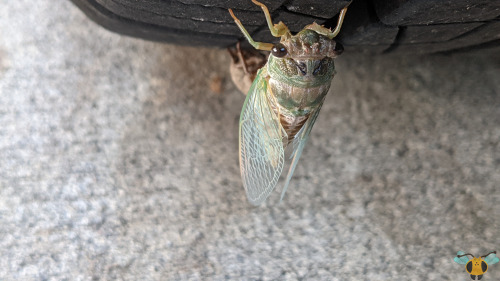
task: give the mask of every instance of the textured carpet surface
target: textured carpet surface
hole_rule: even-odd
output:
[[[8,1],[0,11],[0,280],[381,280],[469,280],[463,266],[452,262],[458,249],[478,255],[500,248],[500,56],[494,52],[421,57],[367,57],[347,52],[337,59],[337,75],[283,202],[278,204],[281,184],[264,205],[255,209],[246,200],[239,175],[237,134],[239,114],[244,98],[231,83],[228,74],[229,58],[225,50],[184,47],[147,42],[110,33],[90,21],[67,0]],[[493,265],[482,280],[500,280],[500,265]],[[223,77],[222,93],[211,92],[210,84]]]

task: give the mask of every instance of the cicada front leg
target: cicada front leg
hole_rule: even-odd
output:
[[[252,46],[257,49],[260,50],[270,51],[273,47],[274,45],[270,43],[258,42],[254,41],[250,34],[249,33],[238,18],[233,13],[232,9],[228,9],[230,13],[230,14],[241,31],[244,35],[245,37]]]

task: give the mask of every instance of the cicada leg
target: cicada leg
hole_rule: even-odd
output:
[[[332,35],[326,35],[331,39],[337,36],[340,31],[348,7],[344,7],[340,12],[339,17],[337,23],[337,25],[331,34]]]
[[[346,6],[341,10],[338,18],[337,25],[333,31],[329,29],[315,23],[309,25],[305,28],[310,29],[316,31],[316,32],[329,38],[330,39],[332,39],[337,36],[340,31],[343,22],[345,17],[346,12],[348,7]]]
[[[271,51],[271,50],[274,45],[270,43],[258,42],[254,41],[253,39],[245,28],[240,21],[234,14],[232,10],[233,9],[228,9],[231,15],[235,22],[242,32],[251,45],[255,48],[259,50]]]
[[[284,36],[287,38],[291,36],[291,34],[288,28],[283,22],[279,22],[278,24],[273,24],[268,8],[263,4],[255,0],[252,0],[253,3],[261,7],[265,15],[267,23],[272,35],[275,37],[280,37]]]

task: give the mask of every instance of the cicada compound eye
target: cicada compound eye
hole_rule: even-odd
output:
[[[337,55],[339,55],[343,53],[344,49],[343,45],[341,43],[337,42],[336,42],[334,50]]]
[[[272,55],[276,57],[283,57],[287,54],[287,50],[285,46],[283,44],[279,43],[274,45],[271,51]]]

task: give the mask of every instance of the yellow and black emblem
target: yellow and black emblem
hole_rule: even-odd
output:
[[[483,274],[487,272],[488,266],[499,262],[499,258],[496,255],[496,250],[480,257],[475,258],[472,254],[463,252],[458,250],[457,255],[454,259],[455,262],[460,264],[465,265],[466,270],[470,275],[472,280],[476,280],[476,275],[478,280],[482,280]],[[472,257],[470,260],[468,256]]]

